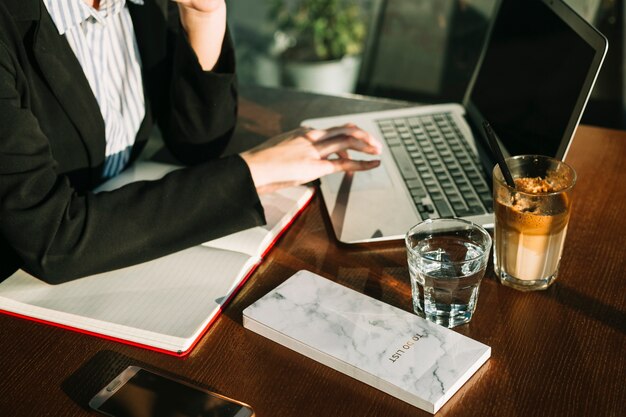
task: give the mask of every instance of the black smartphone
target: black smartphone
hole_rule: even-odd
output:
[[[247,417],[253,417],[254,413],[251,407],[246,404],[189,384],[134,366],[129,366],[97,394],[92,399],[89,404],[91,408],[111,417]]]

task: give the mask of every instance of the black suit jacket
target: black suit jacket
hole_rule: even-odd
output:
[[[233,50],[228,35],[215,71],[203,72],[181,29],[175,9],[168,0],[147,0],[143,6],[128,5],[133,21],[141,58],[146,102],[146,115],[138,133],[132,155],[134,160],[145,145],[154,121],[158,122],[169,150],[189,167],[171,174],[159,181],[135,183],[111,192],[93,194],[90,190],[100,183],[105,153],[104,125],[98,105],[81,68],[65,38],[59,34],[41,0],[2,0],[0,8],[0,281],[20,268],[50,283],[56,283],[145,261],[195,245],[210,239],[263,223],[264,217],[247,165],[239,156],[219,158],[234,128],[236,116],[236,97]]]

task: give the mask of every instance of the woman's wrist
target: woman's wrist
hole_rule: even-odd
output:
[[[255,151],[248,151],[240,154],[240,156],[244,161],[247,165],[250,172],[251,177],[256,188],[257,192],[261,193],[269,184],[270,181],[267,177],[267,173],[263,163],[259,163],[254,152]]]

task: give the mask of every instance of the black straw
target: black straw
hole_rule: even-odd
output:
[[[515,188],[515,182],[505,161],[502,152],[498,143],[497,136],[488,122],[485,119],[483,122],[483,127],[485,131],[489,141],[492,151],[495,155],[499,166],[507,183],[510,187]]]

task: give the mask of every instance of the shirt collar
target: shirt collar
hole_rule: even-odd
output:
[[[85,4],[84,0],[42,0],[55,25],[60,35],[64,34],[71,28],[79,25],[91,17],[100,23],[104,23],[103,18],[109,15],[113,15],[119,13],[126,3],[126,0],[101,0],[99,11]],[[143,5],[145,0],[127,0],[137,5]]]

